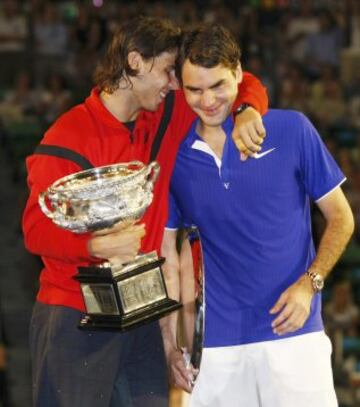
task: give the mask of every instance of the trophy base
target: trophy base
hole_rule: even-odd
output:
[[[174,300],[168,298],[153,306],[147,307],[143,310],[127,314],[129,315],[92,315],[88,314],[80,320],[78,327],[83,330],[114,330],[122,332],[129,330],[153,321],[157,320],[182,307],[181,304]]]

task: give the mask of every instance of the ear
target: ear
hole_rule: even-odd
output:
[[[241,63],[239,62],[236,68],[235,74],[237,81],[237,83],[241,83],[243,79],[243,73],[241,65]]]
[[[142,73],[144,62],[142,57],[139,52],[135,51],[131,51],[128,55],[128,63],[131,69],[132,69],[138,72],[138,73]]]

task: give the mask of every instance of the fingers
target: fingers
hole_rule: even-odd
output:
[[[234,134],[233,132],[233,136],[234,140],[240,139],[242,143],[241,147],[242,147],[244,151],[245,149],[249,150],[253,153],[257,152],[261,150],[261,146],[256,143],[263,140],[262,138],[258,137],[256,131],[253,126],[244,126],[244,127]]]
[[[141,225],[133,225],[129,226],[125,229],[115,229],[106,234],[100,235],[94,233],[88,243],[88,249],[90,254],[95,257],[108,260],[114,264],[123,264],[133,260],[139,251],[141,246],[141,240],[145,233],[145,227],[142,223]]]
[[[247,157],[251,157],[255,153],[261,151],[261,145],[264,140],[264,133],[258,133],[256,129],[253,125],[248,125],[250,126],[245,126],[239,130],[234,129],[232,136],[235,144],[238,149],[241,153]]]
[[[257,144],[262,144],[266,135],[266,131],[264,125],[263,127],[263,122],[259,120],[257,120],[254,124],[257,136],[257,137],[263,139]]]
[[[189,393],[193,392],[192,391],[194,378],[193,377],[191,373],[190,375],[188,371],[187,373],[177,370],[179,371],[174,370],[172,375],[173,379],[173,382],[175,386],[180,388],[184,390]]]
[[[277,316],[273,321],[271,325],[274,333],[280,335],[296,331],[303,326],[309,314],[308,310],[301,302],[297,302],[294,300],[292,300],[288,293],[284,292],[274,306],[270,311],[271,315],[280,312]]]
[[[242,161],[246,161],[249,156],[249,155],[244,154],[246,153],[241,152],[240,155],[240,160]]]
[[[311,303],[313,295],[313,290],[307,279],[306,280],[302,275],[298,280],[284,291],[269,312],[272,314],[278,314],[271,324],[274,333],[280,335],[296,331],[302,327],[306,321],[310,313]]]
[[[135,221],[133,219],[129,219],[129,220],[120,221],[114,224],[112,227],[106,228],[93,232],[93,236],[101,236],[119,232],[130,228],[130,227],[134,225]]]
[[[244,162],[247,158],[252,156],[253,154],[253,152],[246,147],[246,146],[241,139],[234,139],[234,142],[237,148],[240,152],[240,159]]]
[[[264,140],[263,131],[265,131],[264,127],[262,126],[261,122],[256,121],[255,123],[252,123],[247,126],[247,134],[251,141],[250,141],[253,145],[249,144],[247,147],[253,151],[255,147],[257,152],[261,150],[261,144],[262,144]],[[258,128],[257,124],[261,124],[262,130],[258,131],[257,126]]]
[[[173,383],[178,387],[190,393],[192,390],[192,385],[195,376],[197,372],[190,364],[187,369],[183,355],[180,350],[177,350],[172,353],[170,357],[169,364],[170,372]]]
[[[269,314],[275,314],[279,312],[285,305],[287,303],[288,297],[286,293],[282,293],[281,295],[275,304],[271,309],[269,312],[271,313]]]
[[[284,330],[289,329],[291,321],[290,318],[293,314],[294,310],[294,306],[291,304],[287,304],[283,309],[282,311],[276,318],[272,323],[273,332],[277,334],[279,334],[284,331]]]
[[[299,329],[303,326],[306,320],[308,315],[304,309],[298,306],[288,306],[290,307],[285,307],[284,311],[279,315],[277,319],[273,321],[272,325],[274,333],[280,335],[285,335],[283,334],[294,332]]]
[[[264,127],[262,121],[261,115],[253,108],[249,107],[242,113],[237,115],[235,119],[235,124],[234,129],[232,135],[234,141],[241,154],[241,158],[244,160],[246,156],[251,156],[255,153],[261,150],[261,144],[263,143],[266,132]]]

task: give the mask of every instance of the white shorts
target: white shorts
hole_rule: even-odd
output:
[[[194,407],[337,407],[338,405],[333,383],[331,364],[331,342],[324,332],[316,332],[290,338],[244,345],[227,347],[205,348],[203,352],[200,372],[191,396],[189,406]]]

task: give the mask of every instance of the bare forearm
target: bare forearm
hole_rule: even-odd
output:
[[[176,248],[176,231],[165,231],[161,251],[161,255],[165,257],[166,260],[162,268],[169,297],[178,301],[180,297],[179,258]],[[178,312],[174,312],[166,317],[161,319],[159,323],[161,328],[164,346],[166,355],[177,348],[177,328]]]
[[[178,315],[178,311],[175,311],[160,320],[159,322],[161,330],[164,347],[165,353],[168,356],[170,352],[175,350],[178,348],[177,343],[177,335]],[[170,294],[169,289],[168,291],[169,297],[175,299],[179,299],[173,297],[175,296]]]
[[[335,217],[328,221],[326,228],[320,242],[317,255],[309,270],[318,273],[325,278],[333,268],[343,253],[350,238],[354,230],[354,222],[351,213],[342,214],[337,217]]]

